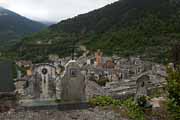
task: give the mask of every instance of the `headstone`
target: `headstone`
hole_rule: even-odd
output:
[[[81,102],[85,101],[85,76],[81,73],[80,68],[76,61],[74,60],[69,61],[66,65],[65,70],[65,71],[64,75],[62,79],[62,90],[61,97],[64,102]]]
[[[135,100],[137,101],[137,99],[141,98],[139,97],[147,96],[147,91],[148,83],[150,79],[151,78],[147,75],[142,75],[142,76],[138,78],[136,84],[137,84],[137,88],[135,96]]]
[[[12,92],[16,89],[15,88],[13,80],[13,73],[12,66],[13,68],[12,62],[6,61],[0,61],[0,93],[5,93]]]
[[[32,95],[34,99],[40,99],[44,100],[55,99],[56,97],[56,79],[57,77],[56,72],[56,68],[53,66],[49,64],[38,64],[37,66],[36,64],[33,70],[33,74],[29,82],[30,84],[30,86],[28,88],[28,92]]]

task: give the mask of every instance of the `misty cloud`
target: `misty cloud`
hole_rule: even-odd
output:
[[[113,2],[118,1],[116,0],[0,0],[0,5],[16,12],[22,15],[35,20],[42,21],[55,21],[55,22],[75,16],[79,14],[85,13],[90,11],[104,6]]]

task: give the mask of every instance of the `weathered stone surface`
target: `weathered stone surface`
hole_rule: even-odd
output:
[[[147,96],[147,94],[148,82],[150,81],[150,77],[147,75],[143,75],[139,78],[138,79],[136,85],[137,83],[137,89],[135,97],[135,101],[136,100],[140,97],[145,96]]]
[[[57,81],[56,69],[55,67],[49,64],[38,64],[37,66],[36,64],[33,70],[33,74],[31,78],[30,78],[28,82],[30,82],[27,84],[29,84],[26,89],[26,96],[31,95],[33,99],[55,99],[56,97],[56,79]]]
[[[81,74],[80,68],[76,61],[69,61],[66,66],[64,75],[62,79],[62,90],[61,97],[63,101],[68,102],[80,102],[85,101],[85,76]]]
[[[86,80],[86,98],[88,99],[92,98],[96,96],[109,96],[110,95],[107,90],[106,90],[100,86],[96,83],[92,81]]]
[[[84,110],[80,110],[62,111],[55,111],[51,110],[47,111],[30,111],[14,112],[0,113],[0,120],[128,120],[128,119],[121,117],[119,113],[117,113],[112,110],[106,109],[108,110],[103,109],[96,107],[98,108],[92,108]]]

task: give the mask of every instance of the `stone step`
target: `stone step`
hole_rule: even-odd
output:
[[[122,92],[132,90],[132,89],[136,89],[138,87],[134,86],[132,87],[126,86],[122,87],[119,87],[114,89],[110,89],[110,92]]]
[[[119,92],[115,93],[120,96],[120,95],[131,94],[135,94],[136,93],[136,89],[128,89],[130,90]]]
[[[27,111],[32,111],[47,110],[55,110],[66,111],[75,110],[88,109],[94,107],[92,106],[87,102],[81,102],[79,103],[65,103],[51,104],[35,105],[36,106],[32,105],[28,105],[18,106],[20,107],[16,110],[19,111],[24,111],[22,112]]]
[[[120,86],[136,86],[136,82],[132,81],[130,82],[125,82],[120,84]]]
[[[126,85],[132,85],[136,84],[136,81],[132,80],[127,80],[125,81],[120,81],[107,83],[106,87],[113,87],[113,88]]]

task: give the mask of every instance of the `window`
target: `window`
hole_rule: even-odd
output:
[[[77,75],[77,70],[75,69],[71,69],[70,72],[71,77],[76,77]]]
[[[144,87],[145,85],[144,81],[143,83],[142,81],[141,87]]]

